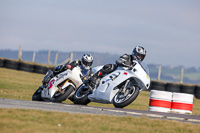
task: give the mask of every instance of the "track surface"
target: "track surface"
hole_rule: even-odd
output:
[[[80,105],[69,104],[59,103],[44,102],[26,101],[22,100],[8,99],[0,98],[0,108],[12,108],[31,109],[41,110],[50,111],[68,112],[71,113],[83,113],[92,114],[105,115],[124,116],[143,117],[145,117],[161,119],[176,120],[184,122],[188,122],[198,124],[200,125],[200,116],[194,115],[180,114],[170,113],[166,113],[147,111],[138,110],[128,109],[112,108],[96,107]]]

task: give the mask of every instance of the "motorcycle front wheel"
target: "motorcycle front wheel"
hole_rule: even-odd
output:
[[[87,86],[84,84],[80,86],[76,91],[74,97],[74,104],[88,105],[86,104],[90,103],[90,100],[88,99],[88,95],[92,93],[91,89]]]
[[[136,99],[139,93],[139,88],[135,86],[131,86],[133,87],[127,87],[125,92],[118,92],[115,96],[113,100],[113,105],[117,108],[122,108],[129,105],[130,104]]]
[[[41,92],[43,88],[40,86],[35,92],[32,97],[32,101],[43,101],[42,97],[41,96]]]
[[[61,102],[66,100],[75,89],[73,86],[69,85],[70,86],[66,87],[67,88],[62,91],[64,92],[59,92],[55,94],[54,95],[52,99],[51,98],[51,102]]]

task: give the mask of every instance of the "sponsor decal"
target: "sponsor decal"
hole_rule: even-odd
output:
[[[57,80],[55,81],[57,81],[64,77],[64,76],[68,75],[68,72],[64,74],[59,74],[59,76]]]
[[[51,89],[55,81],[54,79],[50,81],[48,85],[48,89]]]

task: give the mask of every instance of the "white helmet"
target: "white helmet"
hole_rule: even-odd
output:
[[[93,61],[93,57],[89,54],[84,54],[82,57],[81,61],[84,68],[86,69],[90,69],[91,65],[92,67]]]
[[[136,46],[133,50],[132,55],[133,59],[136,59],[140,61],[143,61],[146,55],[146,50],[141,46]]]

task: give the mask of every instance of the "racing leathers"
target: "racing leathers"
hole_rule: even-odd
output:
[[[93,72],[91,66],[89,69],[85,69],[83,66],[81,61],[79,60],[76,61],[74,61],[69,64],[68,63],[66,64],[57,66],[53,72],[52,71],[48,71],[44,78],[42,82],[44,87],[45,86],[46,86],[50,80],[52,78],[62,72],[68,69],[74,70],[73,69],[73,68],[78,66],[78,68],[79,66],[82,74],[82,80],[84,80],[88,78],[93,75]]]
[[[116,70],[118,66],[126,67],[128,68],[132,66],[133,64],[133,60],[136,60],[134,59],[133,59],[132,55],[125,54],[121,56],[120,57],[119,59],[115,61],[115,64],[108,64],[104,65],[102,69],[101,69],[90,78],[90,83],[93,89],[94,88],[95,88],[98,83],[99,79],[100,77],[100,79],[105,76],[105,75],[110,73]]]

